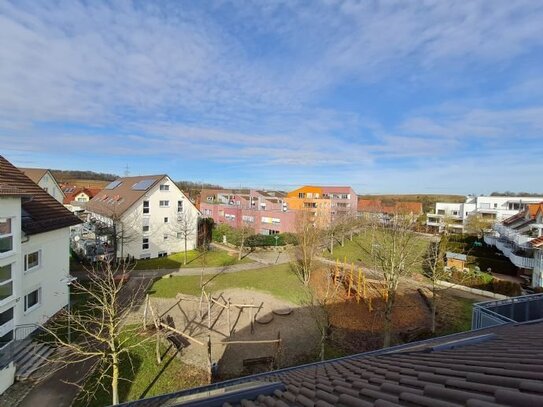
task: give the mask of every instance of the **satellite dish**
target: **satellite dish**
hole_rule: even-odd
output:
[[[74,242],[75,240],[76,242],[80,240],[80,236],[75,236],[74,238]]]

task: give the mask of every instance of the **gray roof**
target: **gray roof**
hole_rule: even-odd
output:
[[[275,371],[133,402],[124,405],[156,407],[161,406],[275,406],[353,407],[388,406],[467,406],[478,407],[501,406],[543,406],[543,321],[525,323],[515,323],[433,339],[328,361]],[[220,394],[206,393],[200,400],[196,394],[219,389],[223,390]]]
[[[467,255],[463,254],[456,253],[450,252],[446,252],[446,258],[449,259],[454,259],[462,261],[467,261]]]

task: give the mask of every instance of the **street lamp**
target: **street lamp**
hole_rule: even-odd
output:
[[[277,247],[279,236],[276,235],[274,236],[275,240],[275,247]]]
[[[70,287],[77,279],[77,277],[71,276],[69,275],[64,278],[60,281],[68,287],[68,330],[67,334],[68,338],[68,343],[71,343],[71,310],[70,291]]]

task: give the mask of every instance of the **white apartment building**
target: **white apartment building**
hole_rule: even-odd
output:
[[[486,244],[494,246],[504,254],[514,265],[518,267],[518,276],[525,278],[528,283],[533,287],[543,287],[543,203],[538,204],[531,204],[523,211],[501,222],[495,224],[492,232],[485,234],[484,239]]]
[[[70,226],[80,223],[79,219],[71,213],[36,184],[0,155],[0,390],[0,394],[13,383],[16,369],[10,354],[7,350],[68,304],[69,246]]]
[[[87,203],[86,208],[91,222],[98,221],[116,228],[117,244],[117,256],[124,258],[130,256],[139,259],[146,259],[164,256],[177,252],[183,251],[185,247],[185,230],[187,230],[187,249],[191,250],[197,247],[197,235],[199,211],[167,175],[157,175],[119,178],[108,185]]]
[[[436,233],[440,233],[444,230],[447,222],[448,229],[457,233],[463,233],[466,221],[470,215],[477,215],[499,222],[512,216],[518,213],[526,208],[528,204],[538,203],[543,201],[543,197],[512,197],[490,196],[468,196],[464,203],[446,203],[440,202],[436,203],[435,213],[427,213],[427,225],[430,230]]]
[[[52,174],[50,170],[46,169],[36,168],[19,168],[24,174],[34,182],[39,185],[42,189],[48,193],[59,202],[63,203],[65,196],[59,184],[55,178]]]

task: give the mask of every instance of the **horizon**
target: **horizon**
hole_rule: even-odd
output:
[[[5,62],[0,69],[0,153],[17,166],[123,174],[127,165],[131,174],[166,173],[173,179],[235,187],[242,185],[271,189],[292,189],[301,185],[351,185],[359,195],[378,194],[489,194],[495,191],[537,191],[541,171],[543,116],[543,8],[530,1],[495,1],[490,9],[486,1],[429,3],[330,1],[314,2],[307,8],[299,1],[272,2],[162,3],[108,3],[9,1],[0,4],[1,59]]]

